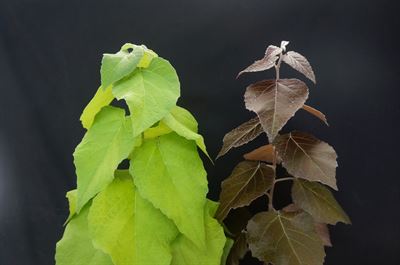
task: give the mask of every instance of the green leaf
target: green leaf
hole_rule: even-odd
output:
[[[311,182],[304,180],[298,179],[294,181],[292,189],[292,195],[293,201],[296,205],[312,215],[314,219],[318,222],[322,223],[326,223],[334,225],[338,222],[342,222],[346,224],[352,223],[347,215],[335,199],[331,192],[326,187],[319,183],[315,182]]]
[[[141,197],[133,184],[132,178],[129,174],[127,170],[116,172],[116,177],[112,183],[104,190],[97,195],[94,199],[88,216],[89,228],[95,246],[111,256],[114,265],[143,264],[150,264],[169,265],[171,261],[172,257],[170,245],[179,233],[173,222],[165,216],[149,202]]]
[[[166,125],[161,121],[157,124],[157,126],[152,127],[144,131],[144,138],[147,139],[155,138],[162,135],[167,134],[172,132],[172,130]]]
[[[91,127],[95,117],[100,110],[105,106],[109,105],[112,101],[114,97],[112,93],[112,88],[110,85],[106,90],[102,89],[102,87],[99,87],[96,93],[89,103],[85,108],[80,118],[81,121],[84,128],[88,129]]]
[[[247,227],[248,235],[248,244],[253,256],[264,262],[276,265],[323,265],[325,254],[323,244],[318,235],[315,231],[314,222],[311,216],[304,212],[293,212],[289,213],[283,212],[271,212],[263,212],[256,215],[250,220]]]
[[[76,167],[78,196],[77,211],[79,212],[85,204],[99,192],[105,188],[113,179],[115,170],[123,159],[127,158],[133,147],[135,140],[132,136],[132,131],[130,123],[130,119],[125,117],[125,110],[114,107],[108,106],[103,108],[96,117],[92,127],[88,130],[83,139],[74,152],[74,162]]]
[[[167,216],[174,221],[180,232],[200,247],[205,246],[204,215],[204,207],[206,200],[206,196],[208,189],[206,175],[202,162],[198,154],[195,143],[187,140],[174,133],[170,133],[153,139],[146,139],[140,147],[133,152],[130,169],[131,175],[134,176],[134,182],[141,195],[159,209]]]
[[[104,54],[103,57],[101,67],[101,83],[103,88],[107,88],[114,83],[133,72],[142,58],[144,54],[144,47],[131,44],[125,44],[120,51],[115,54]],[[130,48],[133,51],[129,51]]]
[[[226,238],[226,242],[224,247],[220,265],[226,265],[228,257],[233,245],[234,245],[234,240],[230,238]]]
[[[207,152],[203,137],[197,133],[197,122],[194,117],[190,113],[190,112],[178,106],[175,106],[170,113],[166,115],[162,121],[171,129],[181,136],[189,140],[194,140],[199,148],[211,159]]]
[[[181,235],[172,243],[173,257],[171,265],[177,265],[200,264],[204,265],[213,264],[218,265],[221,261],[226,240],[223,229],[219,223],[213,217],[214,214],[218,205],[214,202],[208,200],[205,206],[204,213],[204,219],[206,239],[206,244],[204,248],[200,248],[185,236]]]
[[[265,194],[267,190],[271,187],[276,173],[272,167],[264,163],[249,161],[241,161],[234,169],[230,176],[222,182],[222,190],[220,196],[220,205],[216,214],[216,218],[221,221],[225,219],[231,209],[246,206],[259,197]]]
[[[137,68],[131,75],[115,84],[113,88],[113,95],[119,100],[124,98],[130,110],[132,121],[133,137],[138,135],[166,116],[175,105],[180,95],[180,86],[178,78],[174,69],[169,62],[161,58],[155,57],[147,68]]]
[[[88,205],[82,209],[79,215],[75,215],[68,224],[61,240],[57,243],[55,259],[56,261],[56,265],[113,265],[110,257],[99,249],[94,248],[88,229],[87,218],[89,210],[89,205]]]
[[[76,213],[77,203],[77,190],[75,189],[66,193],[66,198],[68,199],[69,205],[69,215],[66,221],[65,222],[66,225],[72,218]]]

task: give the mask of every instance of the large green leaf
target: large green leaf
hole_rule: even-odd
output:
[[[94,199],[88,216],[89,224],[89,229],[95,246],[111,256],[113,261],[114,265],[147,264],[169,265],[172,259],[172,255],[170,249],[170,245],[179,233],[173,222],[165,216],[149,202],[141,197],[134,187],[133,181],[127,170],[123,171],[117,171],[115,179],[106,189],[98,194]]]
[[[114,97],[112,93],[112,87],[110,86],[104,90],[102,87],[99,87],[96,93],[89,103],[85,108],[80,118],[81,121],[84,128],[88,129],[91,127],[95,117],[100,110],[105,106],[109,105],[112,101]]]
[[[207,152],[203,137],[197,133],[197,129],[198,125],[196,120],[190,113],[190,112],[178,106],[174,106],[176,107],[172,108],[170,113],[166,115],[162,121],[171,129],[181,136],[189,140],[194,140],[200,149],[210,158]]]
[[[208,189],[207,184],[206,173],[194,142],[186,140],[175,133],[171,133],[156,138],[144,140],[143,144],[133,152],[130,169],[135,185],[143,197],[151,202],[155,207],[160,209],[164,214],[174,221],[180,232],[199,246],[205,246],[204,217],[204,207],[206,200],[206,196]]]
[[[131,75],[116,83],[113,88],[113,93],[116,98],[125,100],[130,110],[132,121],[133,135],[134,137],[138,135],[166,116],[175,105],[180,95],[180,84],[176,72],[169,62],[161,58],[155,57],[147,68],[137,68]]]
[[[319,236],[315,231],[314,221],[311,216],[304,212],[279,212],[272,211],[268,212],[263,212],[256,215],[250,220],[247,227],[248,235],[248,244],[253,256],[264,262],[276,265],[322,265],[324,260],[325,254],[323,244]]]
[[[132,136],[132,131],[130,123],[130,119],[125,117],[125,110],[114,107],[108,106],[102,109],[96,117],[92,126],[85,135],[82,141],[77,147],[74,153],[74,162],[76,167],[77,179],[78,200],[77,207],[78,212],[85,204],[99,192],[105,188],[113,179],[115,170],[123,159],[127,158],[133,147],[135,140]]]
[[[292,195],[293,201],[296,205],[312,215],[314,219],[318,222],[322,223],[326,223],[334,225],[338,222],[342,222],[347,224],[351,223],[349,218],[342,208],[335,199],[331,192],[326,187],[319,183],[315,182],[311,182],[304,180],[298,179],[294,181],[292,189]]]
[[[212,265],[216,265],[220,264],[226,242],[226,238],[223,229],[216,219],[212,218],[218,206],[215,202],[207,201],[204,212],[204,219],[206,238],[206,243],[205,248],[200,248],[190,240],[183,235],[181,235],[172,243],[173,257],[171,265],[186,265],[191,264]]]
[[[62,239],[57,243],[55,259],[56,261],[56,265],[113,265],[110,257],[99,249],[94,248],[88,229],[87,218],[89,210],[89,205],[88,205],[82,209],[79,215],[75,215],[68,224],[66,228]]]

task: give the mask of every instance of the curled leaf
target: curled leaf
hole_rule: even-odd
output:
[[[312,107],[307,105],[303,105],[302,109],[308,112],[321,120],[328,126],[330,125],[328,124],[326,116],[321,112],[318,110]]]
[[[238,77],[242,74],[246,72],[257,72],[267,70],[273,67],[278,58],[278,56],[282,51],[282,49],[276,46],[272,45],[269,45],[265,53],[265,56],[261,59],[256,61],[245,69],[240,72],[237,76]]]
[[[286,52],[283,56],[282,60],[290,66],[296,70],[304,75],[314,83],[316,83],[315,75],[311,66],[307,59],[302,55],[298,53],[293,51]]]
[[[260,147],[250,152],[245,154],[244,157],[247,160],[259,161],[263,161],[269,163],[273,163],[275,154],[274,153],[274,148],[272,144],[268,144]]]

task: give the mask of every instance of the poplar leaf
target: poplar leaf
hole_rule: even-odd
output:
[[[321,120],[328,126],[330,125],[328,124],[326,116],[321,112],[318,110],[312,107],[307,105],[303,105],[302,109],[313,115]]]
[[[308,89],[305,83],[297,79],[281,79],[279,80],[266,80],[255,83],[247,87],[245,94],[245,103],[247,109],[255,112],[260,119],[262,126],[268,137],[271,144],[278,133],[287,122],[304,104],[308,96]]]
[[[278,57],[278,55],[282,52],[282,48],[273,45],[269,45],[267,49],[263,58],[259,60],[256,61],[245,69],[240,72],[237,76],[238,77],[242,74],[246,72],[257,72],[267,70],[275,66],[275,62],[277,61]]]
[[[100,110],[105,106],[109,105],[112,101],[114,97],[112,93],[112,87],[110,86],[104,90],[102,87],[99,87],[97,91],[94,96],[85,108],[80,118],[82,124],[85,129],[89,129],[91,127],[95,117]]]
[[[236,239],[232,247],[227,259],[226,265],[239,265],[239,261],[244,258],[244,257],[248,251],[248,246],[245,232],[242,232]]]
[[[80,144],[76,148],[74,154],[74,161],[76,169],[77,179],[77,213],[92,198],[99,192],[105,188],[112,180],[114,176],[114,172],[117,168],[119,164],[123,159],[127,158],[133,147],[135,140],[132,136],[132,131],[129,118],[125,118],[125,110],[114,107],[108,106],[103,108],[97,116],[91,128],[86,133]]]
[[[89,208],[89,204],[82,209],[80,213],[72,218],[66,227],[62,239],[57,244],[55,257],[56,265],[114,265],[109,256],[100,250],[95,248],[92,243],[92,240],[89,233],[87,219]]]
[[[162,135],[167,134],[172,132],[172,131],[164,122],[160,121],[157,125],[148,129],[144,131],[143,135],[144,139],[148,139],[155,138]]]
[[[259,118],[256,117],[242,124],[225,135],[223,139],[223,145],[217,157],[217,159],[222,156],[226,154],[229,150],[235,147],[238,147],[247,143],[253,140],[260,135],[263,131]]]
[[[159,57],[153,58],[148,68],[137,68],[132,74],[115,84],[112,91],[117,100],[124,99],[129,107],[132,121],[133,137],[138,135],[166,116],[175,105],[180,95],[180,84],[175,70],[168,61]]]
[[[224,247],[226,243],[226,238],[222,226],[213,217],[218,204],[208,199],[203,210],[205,230],[205,247],[200,248],[184,235],[180,235],[173,243],[171,247],[173,254],[171,265],[192,265],[199,264],[205,265],[220,264],[222,258]]]
[[[319,183],[315,182],[311,182],[304,180],[298,179],[294,181],[292,189],[292,195],[293,201],[296,205],[310,214],[318,222],[322,223],[326,223],[334,225],[338,222],[342,222],[348,224],[352,223],[347,215],[335,199],[331,192],[326,187]]]
[[[336,160],[337,156],[335,151],[331,146],[309,134],[297,131],[295,131],[288,134],[280,135],[273,143],[279,156],[282,160],[282,165],[287,169],[288,173],[297,178],[301,178],[311,181],[318,181],[331,187],[337,190],[336,179],[336,170],[337,164]]]
[[[220,265],[226,265],[228,260],[229,253],[230,253],[235,241],[234,240],[230,238],[226,238],[226,242],[224,247],[222,256]]]
[[[314,83],[316,83],[315,75],[311,66],[307,59],[302,55],[298,53],[293,51],[286,52],[283,56],[282,60],[296,70],[304,75]]]
[[[248,205],[253,201],[264,194],[272,185],[274,179],[275,173],[274,169],[270,166],[264,163],[249,161],[243,161],[236,166],[231,174],[227,179],[223,181],[221,186],[222,188],[219,201],[220,205],[216,214],[216,218],[221,221],[227,216],[230,210]]]
[[[94,242],[95,246],[111,256],[114,265],[141,264],[150,264],[169,265],[171,261],[172,257],[170,245],[179,233],[173,222],[165,216],[149,202],[140,196],[135,187],[132,178],[126,169],[122,171],[117,171],[114,181],[104,190],[97,195],[94,199],[88,216],[89,230]]]
[[[248,244],[253,256],[264,262],[276,265],[319,265],[323,264],[325,255],[324,248],[321,240],[315,231],[314,222],[311,216],[304,212],[290,212],[292,213],[269,211],[271,212],[263,212],[256,215],[250,220],[247,227],[248,235]]]
[[[203,137],[197,133],[197,126],[198,128],[197,122],[193,116],[188,111],[181,107],[175,106],[170,113],[165,116],[162,121],[164,123],[172,130],[176,132],[179,135],[189,140],[194,140],[199,148],[211,159],[207,152]]]
[[[197,147],[193,141],[189,141],[179,136],[175,133],[171,133],[152,139],[146,139],[141,146],[134,150],[130,168],[131,175],[134,177],[134,182],[140,194],[162,212],[175,223],[181,233],[194,243],[200,247],[205,246],[204,213],[205,198],[208,190],[206,175],[202,162],[197,152]]]
[[[101,82],[103,89],[107,88],[114,83],[120,80],[129,74],[133,72],[142,58],[144,54],[144,47],[131,44],[125,44],[120,51],[114,54],[104,54],[102,60],[100,74],[101,72]],[[128,49],[132,49],[131,51]]]
[[[244,157],[247,160],[259,161],[263,161],[269,163],[273,163],[274,157],[275,156],[274,152],[274,148],[272,144],[268,144],[260,147],[250,152],[245,154]]]
[[[69,207],[69,215],[67,219],[64,224],[64,225],[68,223],[76,213],[77,203],[77,190],[75,189],[66,193],[66,198],[68,199]]]

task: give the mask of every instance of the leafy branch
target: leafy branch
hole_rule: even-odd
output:
[[[323,264],[325,256],[324,246],[331,246],[327,224],[333,225],[339,222],[350,224],[349,218],[334,198],[328,186],[337,190],[336,179],[337,155],[333,148],[328,144],[307,133],[295,131],[280,135],[281,130],[299,109],[303,109],[328,125],[325,115],[318,110],[305,104],[309,94],[308,86],[302,81],[297,79],[282,79],[280,71],[282,62],[286,63],[316,84],[316,79],[312,68],[305,56],[293,51],[286,51],[287,41],[282,41],[280,47],[272,45],[268,46],[264,56],[239,73],[257,72],[275,68],[275,79],[263,80],[247,86],[244,99],[247,109],[258,115],[225,135],[222,148],[217,158],[222,156],[233,148],[246,144],[265,132],[270,143],[260,147],[244,155],[245,160],[239,163],[228,178],[222,182],[222,190],[220,196],[220,205],[215,216],[223,223],[231,210],[248,206],[257,198],[266,195],[268,199],[267,210],[252,217],[233,238],[234,242],[227,260],[227,264],[234,265],[250,250],[253,256],[267,264],[282,265],[296,265],[305,264],[316,265]],[[291,195],[293,203],[279,210],[275,210],[273,202],[276,184],[285,181],[292,181]],[[287,170],[283,176],[277,174],[278,164]]]

